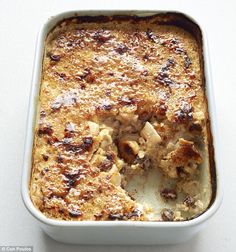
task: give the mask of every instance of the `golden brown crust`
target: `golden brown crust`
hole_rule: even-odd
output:
[[[160,16],[149,18],[124,18],[120,20],[115,17],[110,17],[102,21],[80,17],[66,20],[55,27],[46,40],[40,96],[38,121],[35,136],[32,177],[30,189],[32,201],[47,217],[68,220],[143,220],[148,219],[146,209],[142,209],[127,193],[120,185],[124,166],[135,165],[145,170],[153,163],[161,168],[163,173],[171,178],[183,178],[178,173],[178,169],[187,176],[196,179],[196,171],[202,161],[199,145],[204,143],[204,137],[206,108],[202,83],[202,71],[200,67],[199,49],[196,39],[189,33],[180,27],[160,24]]]

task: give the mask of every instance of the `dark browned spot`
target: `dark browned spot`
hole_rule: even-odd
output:
[[[147,54],[146,53],[143,57],[144,60],[147,61],[148,61],[150,56]]]
[[[106,155],[106,159],[101,162],[98,167],[101,171],[107,171],[111,169],[114,163],[114,153],[107,153]]]
[[[48,155],[44,154],[42,154],[43,159],[44,161],[48,161],[49,157]]]
[[[150,29],[147,29],[146,34],[147,38],[153,42],[156,42],[157,37],[156,39],[156,37]]]
[[[187,174],[186,173],[184,169],[184,167],[180,166],[175,168],[177,169],[176,170],[178,177],[186,177]]]
[[[192,123],[189,127],[189,131],[192,132],[192,131],[201,132],[202,130],[202,126],[198,123]]]
[[[67,183],[69,187],[74,187],[76,185],[77,179],[68,179],[68,182]]]
[[[60,61],[61,57],[60,55],[56,55],[50,54],[50,59],[53,61],[58,61],[56,62]]]
[[[174,59],[170,58],[166,61],[168,62],[161,68],[161,72],[166,72],[170,70],[170,66],[171,67],[175,64]]]
[[[115,48],[115,50],[116,52],[122,55],[122,54],[126,53],[129,49],[126,45],[120,44],[120,46],[119,44],[117,48]]]
[[[164,221],[173,221],[174,219],[174,212],[170,209],[163,209],[162,214],[161,212],[161,216],[163,220]]]
[[[76,75],[76,80],[84,80],[89,83],[93,83],[95,81],[95,77],[92,73],[90,69],[91,68],[85,68],[82,74],[80,74]]]
[[[102,107],[103,110],[110,111],[112,109],[112,105],[110,104],[103,104]]]
[[[170,44],[175,45],[179,44],[179,40],[175,38],[174,38],[170,40]]]
[[[44,126],[40,126],[40,128],[38,130],[38,136],[41,137],[42,135],[46,135],[51,136],[53,134],[53,130],[51,126],[52,125],[46,125]]]
[[[41,172],[41,173],[39,174],[44,175],[49,171],[48,167],[45,167]]]
[[[138,118],[142,121],[144,122],[149,120],[152,116],[152,110],[151,112],[149,111],[142,110],[144,111],[140,111]]]
[[[161,190],[160,194],[166,201],[171,200],[176,200],[177,198],[177,194],[176,190],[167,188],[163,188],[165,189]]]
[[[190,58],[186,55],[184,58],[184,66],[187,70],[189,68],[192,63]]]
[[[115,156],[114,153],[107,153],[106,156],[107,159],[111,161],[114,161]]]
[[[46,116],[46,112],[45,111],[41,111],[40,114],[40,118],[45,118]]]
[[[63,163],[63,159],[61,155],[59,154],[57,157],[57,162],[59,163]]]
[[[74,153],[82,154],[87,151],[89,151],[92,146],[93,142],[93,141],[92,137],[85,137],[82,139],[82,143],[78,144],[74,143],[71,143],[71,139],[67,139],[70,141],[65,141],[65,138],[63,144],[66,150],[67,151],[76,152]]]
[[[97,41],[97,42],[104,43],[111,39],[111,36],[109,31],[104,30],[101,30],[96,32],[95,33],[93,36],[93,39]]]
[[[57,137],[53,136],[51,136],[47,139],[47,143],[50,145],[52,145],[56,143],[60,143],[60,142]]]
[[[169,76],[167,72],[160,72],[154,79],[154,80],[159,82],[161,84],[171,87],[176,85],[176,83],[172,80],[169,78]]]
[[[135,159],[137,155],[138,154],[134,152],[134,146],[132,146],[132,142],[131,142],[127,140],[119,140],[118,143],[118,148],[119,156],[124,159],[127,163],[131,164]]]
[[[186,206],[194,208],[197,207],[195,205],[195,201],[193,197],[189,195],[183,200],[185,201],[183,201]]]
[[[103,214],[101,213],[96,213],[98,214],[94,214],[94,216],[96,220],[100,220],[103,216]]]
[[[185,52],[183,48],[180,47],[176,47],[175,50],[176,53],[181,54]]]
[[[65,132],[65,139],[71,138],[73,136],[75,132],[75,125],[72,123],[68,122],[66,125],[64,132]]]
[[[112,168],[113,164],[113,162],[109,161],[111,160],[106,159],[100,163],[98,167],[101,171],[108,171]]]
[[[92,146],[93,142],[93,138],[91,137],[85,137],[82,139],[83,143],[81,146],[82,149],[86,151],[89,151]]]
[[[192,120],[193,116],[193,110],[191,104],[185,101],[182,101],[180,106],[179,108],[175,113],[175,122],[179,123],[188,122],[190,120]]]
[[[115,214],[110,213],[108,216],[108,219],[111,220],[123,220],[124,219],[124,215],[122,214],[120,214],[116,213],[118,214],[114,213]]]
[[[118,98],[119,104],[124,105],[134,105],[136,103],[136,99],[134,98],[124,97],[120,97]]]
[[[82,215],[82,213],[78,210],[68,210],[70,216],[73,217],[78,217]]]
[[[181,144],[181,149],[184,157],[187,157],[191,159],[194,158],[192,159],[197,159],[201,158],[200,155],[194,147],[194,144]]]
[[[55,72],[55,74],[57,77],[58,75],[60,80],[65,80],[63,81],[69,80],[69,77],[64,73]]]
[[[129,219],[133,217],[140,217],[142,213],[139,209],[136,209],[131,212],[127,214],[126,215],[127,218]]]

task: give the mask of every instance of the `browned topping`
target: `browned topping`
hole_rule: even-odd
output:
[[[146,32],[147,38],[153,42],[156,42],[157,40],[157,38],[149,28]]]
[[[137,155],[137,150],[136,152],[137,144],[137,143],[132,141],[124,140],[119,140],[118,144],[118,148],[120,156],[128,163],[130,164],[131,163],[134,161]]]
[[[106,156],[107,159],[111,161],[114,161],[115,156],[114,153],[107,153]]]
[[[186,174],[185,170],[183,166],[180,166],[176,167],[177,176],[180,177],[186,177],[187,176],[187,172]]]
[[[187,56],[185,56],[184,61],[184,66],[186,69],[189,68],[192,63],[189,57]]]
[[[51,136],[53,134],[53,130],[51,126],[52,125],[44,125],[46,126],[41,126],[38,130],[38,136],[41,137],[42,135],[46,135]]]
[[[123,220],[124,219],[124,215],[119,213],[118,214],[114,213],[113,215],[112,213],[108,215],[108,219],[111,220]]]
[[[68,179],[75,179],[77,178],[82,174],[81,169],[77,168],[79,169],[68,170],[64,171],[63,175],[64,174]]]
[[[94,40],[98,41],[96,42],[104,43],[111,39],[111,36],[109,31],[104,30],[100,30],[96,32],[95,33],[93,36]]]
[[[92,137],[85,137],[81,140],[83,140],[83,144],[81,146],[82,149],[86,151],[90,151],[88,150],[92,147],[93,141]]]
[[[112,160],[106,159],[103,161],[101,161],[103,162],[98,165],[100,166],[98,166],[101,171],[108,171],[112,168],[113,164]]]
[[[161,69],[162,72],[166,72],[169,71],[170,67],[174,65],[175,63],[173,59],[171,58],[170,57],[167,61],[166,65],[164,65]]]
[[[94,216],[96,220],[100,220],[102,218],[103,214],[101,213],[96,213],[98,214],[94,214]]]
[[[95,81],[95,77],[92,73],[90,68],[85,68],[83,73],[82,74],[78,74],[74,77],[76,77],[76,80],[80,80],[80,81],[84,80],[89,83],[93,83]],[[81,84],[82,86],[80,87],[85,88],[85,87],[84,83],[83,85]]]
[[[176,47],[175,50],[176,53],[180,54],[184,53],[184,49],[180,47]]]
[[[83,141],[82,144],[76,144],[70,143],[71,141],[70,139],[66,139],[65,137],[63,144],[65,147],[66,151],[69,151],[74,152],[80,154],[85,153],[83,152],[89,151],[92,146],[93,142],[93,141],[92,137],[85,137],[81,140]]]
[[[186,190],[178,183],[197,181],[202,170],[199,165],[202,161],[200,147],[204,147],[203,138],[206,121],[201,118],[200,109],[207,117],[207,112],[203,105],[204,97],[201,68],[199,61],[199,49],[195,38],[183,29],[168,22],[169,15],[150,17],[81,17],[65,20],[49,34],[45,43],[45,57],[43,62],[42,79],[39,106],[40,115],[35,135],[32,175],[30,190],[33,204],[49,218],[77,221],[84,220],[149,220],[148,208],[143,207],[143,212],[139,212],[138,198],[135,193],[128,190],[129,179],[141,174],[145,176],[150,169],[160,169],[164,178],[160,197],[156,197],[166,207],[161,214],[164,221],[176,220],[172,209],[180,212],[176,199],[180,197],[179,190]],[[189,211],[188,216],[196,214],[196,209],[184,207]],[[192,199],[186,198],[182,204],[192,206]],[[156,189],[161,187],[158,179]],[[154,217],[159,220],[155,210]],[[163,26],[166,21],[169,26]],[[164,183],[168,180],[173,183]]]
[[[74,179],[68,179],[68,182],[67,183],[69,187],[73,187],[77,185],[76,184],[78,180],[77,178],[72,178]]]
[[[171,189],[165,188],[162,190],[161,190],[160,194],[166,201],[171,200],[176,200],[177,198],[177,193],[175,189]]]
[[[161,214],[161,216],[164,222],[165,221],[173,221],[174,219],[174,212],[170,209],[164,209]]]
[[[136,103],[136,99],[127,97],[119,97],[119,99],[118,100],[121,105],[134,105]]]
[[[60,55],[52,55],[51,53],[50,58],[52,61],[60,61],[61,57]]]
[[[69,215],[72,217],[79,217],[83,214],[78,210],[80,209],[75,209],[77,208],[69,210]]]
[[[189,131],[193,131],[200,132],[202,131],[202,126],[198,123],[192,123],[189,127]]]
[[[139,119],[142,121],[147,121],[151,118],[152,114],[152,112],[146,111],[144,110],[140,112],[139,115]]]
[[[134,210],[130,213],[127,214],[127,218],[129,219],[133,217],[140,217],[142,213],[139,209],[136,209]]]
[[[48,155],[42,154],[43,159],[44,161],[48,161],[49,157]]]
[[[82,74],[77,75],[77,77],[78,79],[83,80],[90,74],[91,74],[91,70],[88,68],[86,68]]]
[[[182,101],[180,106],[178,110],[176,111],[175,116],[175,121],[179,123],[187,122],[192,120],[192,116],[193,116],[192,114],[193,110],[191,104],[187,103],[189,102],[183,101]]]
[[[155,77],[156,82],[157,81],[161,84],[171,87],[176,85],[176,83],[172,80],[170,79],[168,74],[165,72],[162,72],[158,73],[157,77]]]
[[[190,160],[191,158],[196,159],[201,159],[201,157],[199,153],[195,147],[193,143],[186,141],[187,142],[182,142],[181,145],[181,153],[184,158],[185,156],[185,158]]]
[[[120,44],[115,50],[117,53],[122,54],[126,53],[129,49],[126,45]]]
[[[189,195],[184,199],[184,204],[188,206],[189,207],[195,208],[195,202],[194,198]]]
[[[49,171],[48,167],[46,167],[41,171],[41,175],[43,175],[43,176]]]
[[[60,72],[55,72],[55,75],[59,77],[59,81],[60,80],[66,81],[70,79],[69,78],[65,73],[62,72],[58,73]]]
[[[112,105],[110,104],[103,104],[102,107],[102,109],[109,111],[112,109]]]
[[[40,118],[42,118],[46,117],[46,112],[45,111],[41,111],[40,114]]]
[[[57,157],[57,162],[59,163],[63,163],[63,159],[61,155],[59,154]]]

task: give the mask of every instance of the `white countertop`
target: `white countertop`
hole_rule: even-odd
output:
[[[236,251],[236,239],[232,237],[236,235],[236,188],[236,168],[233,160],[236,155],[236,45],[236,2],[232,0],[225,1],[209,0],[182,0],[170,1],[166,0],[152,1],[147,0],[143,1],[136,0],[132,1],[92,0],[81,1],[51,0],[31,1],[21,0],[0,0],[0,7],[0,133],[0,191],[1,195],[0,204],[0,245],[26,245],[33,246],[35,252],[62,251],[102,251],[162,251],[223,252],[231,252]],[[218,212],[210,221],[204,230],[199,233],[195,238],[185,244],[160,246],[95,246],[74,246],[64,245],[54,241],[44,234],[23,205],[20,194],[20,188],[27,109],[31,80],[32,69],[36,37],[41,24],[51,15],[68,9],[166,9],[183,11],[195,17],[207,32],[209,41],[213,81],[215,92],[220,141],[222,146],[221,151],[222,165],[224,184],[224,199],[223,204]]]

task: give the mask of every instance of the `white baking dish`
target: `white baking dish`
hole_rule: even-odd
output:
[[[47,234],[54,239],[62,242],[79,244],[166,244],[183,242],[189,239],[201,229],[209,218],[214,214],[219,207],[222,199],[222,191],[219,170],[219,146],[216,127],[216,122],[215,109],[212,85],[209,66],[209,58],[205,33],[201,30],[203,41],[203,51],[206,94],[208,99],[209,113],[211,121],[211,132],[213,138],[216,168],[215,175],[216,190],[214,198],[210,207],[201,215],[191,220],[174,222],[156,222],[122,221],[64,221],[49,219],[44,216],[40,211],[35,208],[30,198],[29,191],[29,183],[31,172],[31,159],[34,134],[35,120],[40,84],[45,39],[49,31],[60,21],[68,17],[90,15],[88,16],[105,15],[130,15],[147,16],[159,13],[164,13],[167,11],[69,11],[49,18],[40,31],[37,43],[34,68],[31,92],[28,115],[27,129],[25,147],[22,184],[22,195],[24,203],[29,212],[36,218],[40,225]],[[197,24],[190,16],[184,16],[196,24]]]

